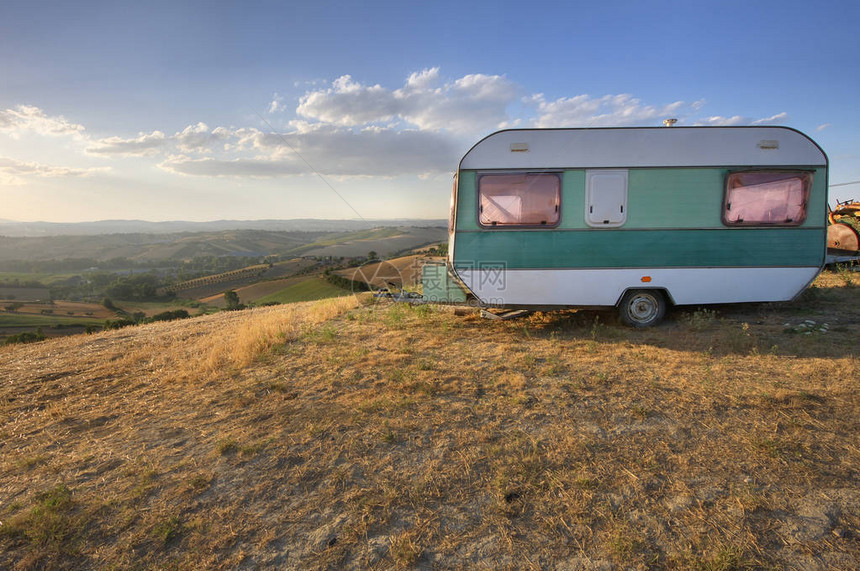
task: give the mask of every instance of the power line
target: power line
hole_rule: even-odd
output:
[[[837,187],[851,185],[856,184],[860,184],[860,180],[856,181],[854,181],[842,183],[832,184],[828,186],[830,187]]]
[[[287,140],[280,132],[276,131],[272,125],[262,116],[258,113],[255,114],[268,126],[272,133],[276,135],[291,149],[293,153],[301,159],[323,182],[327,186],[363,221],[369,226],[373,226],[336,190],[320,172],[315,169],[311,163],[304,158]]]

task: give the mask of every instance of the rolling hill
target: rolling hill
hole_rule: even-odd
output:
[[[232,312],[0,349],[0,568],[293,568],[297,569],[462,568],[634,569],[857,568],[860,563],[860,494],[858,487],[860,280],[856,274],[827,273],[796,303],[679,310],[657,329],[635,330],[617,325],[609,314],[590,312],[536,313],[525,319],[506,322],[482,320],[473,312],[439,307],[377,304],[353,297]]]
[[[105,261],[117,258],[127,258],[134,261],[181,260],[202,256],[264,257],[270,255],[295,256],[365,256],[371,249],[383,256],[418,246],[443,240],[447,231],[440,227],[382,227],[353,231],[295,231],[233,230],[214,232],[159,234],[126,233],[122,234],[28,237],[0,237],[0,262],[8,260],[52,260],[72,258],[88,258]]]
[[[380,220],[335,220],[313,219],[269,220],[224,220],[200,222],[186,221],[173,221],[155,222],[139,220],[105,220],[89,222],[67,223],[43,222],[22,222],[0,219],[0,236],[21,237],[98,235],[107,234],[159,234],[208,232],[212,233],[240,230],[259,230],[277,232],[341,232],[358,231],[372,227],[400,226],[405,227],[446,227],[447,221],[443,219],[412,220],[408,219]]]

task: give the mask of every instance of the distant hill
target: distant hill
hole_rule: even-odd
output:
[[[447,224],[446,220],[438,219],[345,220],[311,219],[269,220],[223,220],[199,222],[189,221],[173,221],[153,222],[141,220],[106,220],[74,223],[34,222],[18,222],[0,219],[0,236],[17,237],[101,235],[106,234],[164,234],[184,232],[218,232],[232,230],[257,230],[294,232],[321,231],[337,232],[352,231],[380,227],[402,226],[409,227],[441,227]]]
[[[23,237],[0,237],[0,262],[14,260],[40,261],[84,258],[102,261],[124,258],[140,262],[158,260],[184,260],[202,256],[229,256],[255,258],[271,255],[356,257],[375,251],[381,256],[387,256],[419,246],[444,240],[446,236],[446,229],[439,226],[424,227],[414,226],[388,226],[369,229],[325,231],[328,221],[317,221],[321,227],[311,231],[273,231],[248,229],[195,232],[155,233],[132,233]]]

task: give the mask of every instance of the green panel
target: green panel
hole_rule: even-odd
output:
[[[427,263],[422,268],[423,300],[430,302],[466,302],[466,294],[459,286],[455,280],[449,275],[445,264],[438,264]]]
[[[806,221],[804,222],[803,226],[812,226],[825,225],[827,218],[827,169],[814,169],[813,184],[810,194]]]
[[[581,229],[588,228],[585,219],[586,185],[586,181],[585,170],[568,170],[563,173],[562,184],[562,216],[558,228],[575,229]]]
[[[721,213],[726,169],[629,169],[628,182],[628,217],[624,228],[713,228],[722,226]]]
[[[477,219],[476,171],[461,171],[458,175],[457,202],[457,217],[456,224],[458,230],[474,230],[479,228]]]
[[[457,268],[471,265],[500,263],[510,269],[525,268],[598,268],[621,267],[690,267],[819,266],[823,262],[826,234],[824,228],[665,230],[498,231],[457,232],[454,264]]]
[[[744,170],[728,168],[677,168],[629,169],[627,219],[622,229],[695,228],[723,228],[721,217],[726,174],[731,170]],[[562,218],[556,230],[588,228],[585,222],[585,169],[564,171],[562,186]],[[476,171],[461,171],[459,175],[457,230],[478,230],[476,207]],[[817,169],[814,177],[805,227],[815,227],[823,225],[826,218],[826,169]],[[509,230],[492,230],[498,232],[504,232]]]

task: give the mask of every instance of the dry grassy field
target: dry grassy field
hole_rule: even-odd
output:
[[[298,277],[292,277],[258,282],[248,286],[240,287],[235,289],[242,303],[249,303],[277,292],[289,286],[308,278]],[[201,302],[217,307],[224,308],[225,304],[223,292],[200,299]]]
[[[110,318],[114,316],[114,312],[107,309],[101,304],[60,300],[51,302],[22,302],[21,306],[14,309],[14,311],[4,311],[8,315],[12,314],[23,315],[44,315],[47,309],[50,315],[64,316],[88,317],[102,319]],[[7,305],[14,303],[16,300],[0,300],[0,304]]]
[[[860,274],[824,274],[798,302],[672,312],[666,322],[648,331],[624,328],[607,313],[557,311],[503,323],[432,306],[370,305],[348,298],[220,314],[0,349],[0,568],[558,569],[851,569],[860,567]]]

